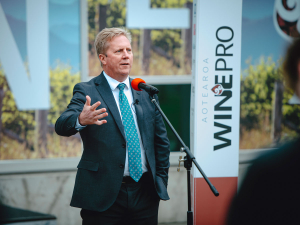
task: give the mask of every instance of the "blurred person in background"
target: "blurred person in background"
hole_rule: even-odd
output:
[[[281,224],[285,225],[300,224],[300,174],[300,139],[299,136],[295,140],[258,158],[249,169],[245,178],[237,195],[234,199],[228,214],[227,225],[238,225]],[[290,46],[287,51],[283,67],[286,83],[296,94],[300,99],[300,39],[296,39]]]

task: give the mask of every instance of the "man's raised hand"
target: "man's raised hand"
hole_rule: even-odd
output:
[[[108,122],[105,120],[99,120],[101,119],[109,115],[106,112],[106,108],[104,108],[96,110],[97,107],[100,106],[101,102],[99,101],[95,103],[91,106],[91,99],[87,94],[86,99],[86,101],[82,111],[79,116],[79,122],[82,126],[95,124],[97,125],[101,125]]]

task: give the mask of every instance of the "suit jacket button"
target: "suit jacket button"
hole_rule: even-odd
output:
[[[120,168],[123,168],[125,166],[122,164],[120,164]]]
[[[122,144],[122,147],[125,148],[126,148],[126,144]]]

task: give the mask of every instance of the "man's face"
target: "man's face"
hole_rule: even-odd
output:
[[[120,36],[115,37],[109,42],[109,46],[106,52],[106,55],[100,54],[99,57],[103,65],[103,68],[106,73],[113,78],[119,81],[120,82],[124,81],[128,76],[130,72],[132,66],[133,60],[133,56],[130,42],[129,41],[124,35],[120,35]]]

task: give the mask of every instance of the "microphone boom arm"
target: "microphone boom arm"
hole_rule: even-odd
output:
[[[159,111],[168,125],[183,147],[184,149],[183,151],[187,154],[188,158],[190,158],[197,168],[205,180],[208,184],[215,196],[219,196],[219,194],[217,190],[211,183],[204,172],[201,168],[199,164],[197,162],[194,156],[187,146],[185,144],[168,119],[161,109],[156,100],[153,96],[149,95],[151,96],[151,101],[156,107]]]

